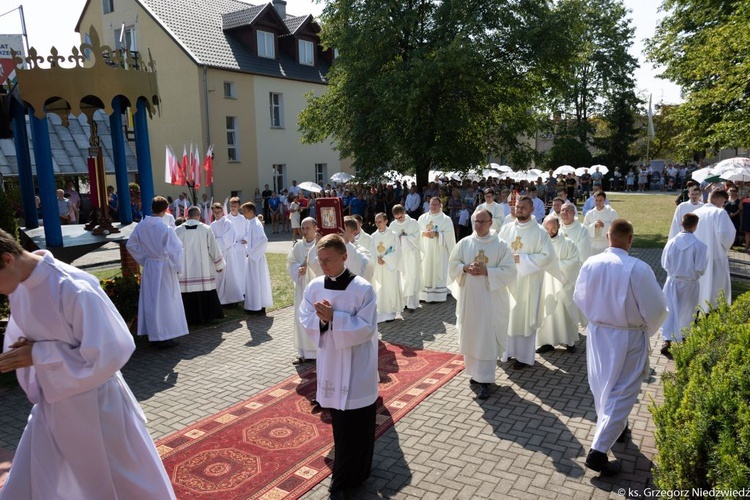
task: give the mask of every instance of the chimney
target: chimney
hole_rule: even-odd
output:
[[[287,2],[284,0],[273,0],[273,4],[278,13],[283,21],[286,17],[286,6]]]

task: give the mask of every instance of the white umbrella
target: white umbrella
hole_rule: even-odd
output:
[[[582,167],[575,169],[575,175],[579,177],[583,175],[588,171],[591,173],[589,167]]]
[[[609,172],[609,168],[604,165],[598,164],[590,167],[589,172],[589,173],[593,173],[595,172],[597,168],[599,168],[599,172],[605,175]]]
[[[497,178],[501,178],[501,175],[499,171],[492,169],[484,169],[482,172],[482,176],[490,178],[491,177]]]
[[[542,177],[544,176],[544,172],[540,169],[536,168],[534,168],[527,171],[530,173],[536,174],[537,177]]]
[[[693,171],[691,175],[692,180],[697,182],[702,183],[706,178],[715,174],[712,167],[705,167],[700,169]]]
[[[750,168],[739,168],[735,167],[735,168],[726,169],[723,173],[719,174],[721,179],[735,182],[745,182],[750,181]]]
[[[301,182],[298,186],[299,188],[304,190],[307,191],[315,193],[319,193],[323,191],[322,187],[316,183],[309,181],[304,181],[306,182]]]
[[[569,165],[563,165],[559,167],[558,167],[553,171],[553,175],[556,176],[562,175],[566,175],[570,173],[575,173],[575,168]]]
[[[353,180],[354,176],[350,174],[343,172],[337,172],[331,176],[330,181],[336,183],[344,183],[349,182],[352,178]]]
[[[513,169],[507,165],[500,165],[496,163],[489,163],[488,168],[496,170],[500,172],[513,172]]]
[[[750,169],[750,158],[746,157],[735,157],[733,158],[726,159],[719,162],[713,166],[714,171],[723,171],[729,168],[745,168]]]

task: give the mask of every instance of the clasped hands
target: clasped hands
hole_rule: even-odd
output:
[[[18,341],[10,345],[8,351],[0,355],[0,372],[4,373],[18,369],[32,366],[33,362],[32,355],[32,350],[34,342],[29,340],[24,337],[20,337]]]
[[[331,303],[326,299],[314,303],[316,314],[321,322],[325,323],[329,323],[333,317],[333,311]]]
[[[474,263],[464,265],[463,268],[464,273],[476,276],[484,276],[488,275],[487,267],[483,264],[474,262]]]

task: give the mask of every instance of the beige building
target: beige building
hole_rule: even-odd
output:
[[[305,94],[312,92],[319,95],[327,90],[325,76],[334,58],[333,50],[324,51],[318,42],[319,27],[311,15],[293,16],[286,13],[286,1],[278,0],[258,6],[233,0],[87,0],[76,27],[83,40],[91,25],[95,28],[103,45],[137,52],[139,59],[148,60],[148,50],[156,63],[162,113],[149,122],[155,193],[173,196],[187,189],[164,183],[165,145],[170,145],[181,158],[184,145],[198,144],[202,155],[214,143],[214,198],[219,201],[231,193],[238,193],[244,201],[252,201],[255,188],[267,184],[275,191],[289,187],[292,181],[312,180],[324,184],[334,172],[351,170],[349,161],[342,162],[329,143],[306,145],[301,143],[296,118],[306,105]],[[204,186],[198,192],[207,192]]]

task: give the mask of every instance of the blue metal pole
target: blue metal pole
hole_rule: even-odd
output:
[[[33,177],[29,147],[28,136],[26,121],[26,111],[24,106],[14,98],[11,98],[11,108],[14,142],[17,156],[18,166],[19,181],[25,224],[27,229],[33,229],[39,227],[39,220],[35,200],[35,194]]]
[[[46,116],[40,119],[35,116],[33,107],[29,107],[30,122],[35,154],[37,177],[47,247],[64,247],[61,224],[59,217],[53,163],[52,158],[48,124]]]
[[[148,112],[145,99],[138,99],[136,107],[137,111],[135,115],[135,142],[138,167],[142,206],[144,215],[151,215],[151,202],[155,194],[152,165],[150,154],[150,145],[148,131]]]
[[[115,164],[115,173],[119,205],[119,217],[121,225],[126,225],[132,223],[132,214],[129,190],[129,186],[126,161],[122,114],[121,96],[116,96],[113,100],[113,112],[110,116],[110,124],[113,152],[113,157]]]

